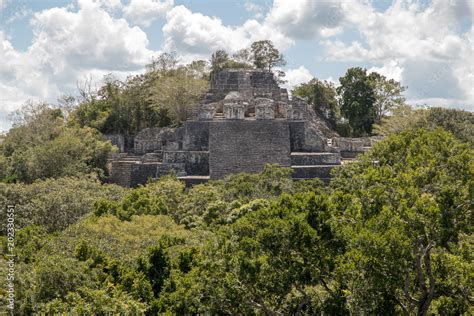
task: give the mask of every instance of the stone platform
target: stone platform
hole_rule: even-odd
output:
[[[353,158],[367,150],[372,144],[374,140],[370,138],[358,139],[339,137],[303,100],[297,99],[290,100],[285,89],[280,88],[272,73],[264,70],[234,69],[225,69],[211,75],[211,88],[187,121],[177,128],[146,128],[133,137],[109,134],[108,138],[122,151],[109,159],[109,181],[127,187],[133,187],[164,175],[173,170],[180,179],[191,185],[222,178],[234,173],[245,172],[260,172],[266,164],[276,164],[294,169],[293,178],[300,179],[321,178],[327,182],[331,175],[331,169],[341,165],[343,158]]]

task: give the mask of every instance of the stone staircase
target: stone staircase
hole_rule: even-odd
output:
[[[133,174],[134,168],[138,165],[142,163],[142,156],[133,155],[128,153],[126,156],[121,156],[117,158],[111,162],[111,171],[108,180],[108,182],[117,184],[126,187],[130,187],[132,183],[133,179]]]

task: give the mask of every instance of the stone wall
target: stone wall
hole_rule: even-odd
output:
[[[132,165],[132,171],[131,176],[130,187],[135,187],[141,184],[146,184],[150,178],[151,179],[152,179],[156,177],[157,173],[157,167],[160,163],[141,163],[143,164],[138,164]]]
[[[187,159],[185,165],[185,170],[188,175],[194,175],[205,176],[209,175],[209,152],[189,151]]]
[[[266,163],[273,163],[288,167],[291,165],[290,156],[290,130],[288,121],[280,120],[265,121],[247,120],[239,121],[214,121],[210,123],[209,134],[209,145],[210,149],[209,160],[210,179],[220,179],[232,173],[245,172],[257,172],[261,171]]]
[[[184,124],[183,149],[191,151],[209,151],[209,121],[186,121]]]
[[[225,69],[217,73],[211,75],[211,87],[210,91],[213,95],[213,100],[220,100],[228,93],[232,91],[239,91],[245,99],[251,99],[259,97],[272,99],[276,101],[287,99],[287,93],[285,89],[281,89],[275,79],[273,73],[265,70],[261,70],[251,69],[247,70],[237,69]]]
[[[290,135],[291,152],[302,152],[304,147],[305,137],[305,122],[303,121],[289,121]]]
[[[134,154],[142,154],[164,150],[181,150],[183,146],[184,127],[178,128],[148,128],[144,129],[138,133],[135,137],[134,142]]]

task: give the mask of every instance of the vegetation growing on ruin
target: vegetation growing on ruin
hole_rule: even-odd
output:
[[[268,164],[260,174],[239,174],[187,188],[173,173],[132,190],[105,183],[105,159],[114,149],[100,133],[117,132],[132,133],[145,127],[178,124],[184,111],[177,106],[175,85],[187,90],[183,97],[190,101],[179,105],[186,107],[206,86],[210,69],[205,62],[197,61],[181,67],[172,55],[162,55],[151,63],[146,73],[122,82],[110,78],[97,92],[83,88],[80,103],[72,109],[44,105],[29,105],[16,115],[16,124],[2,139],[0,145],[0,208],[15,205],[16,244],[15,313],[19,315],[40,314],[154,315],[161,314],[332,314],[378,315],[395,314],[468,315],[474,313],[472,305],[473,243],[474,115],[470,112],[437,108],[414,108],[404,104],[399,83],[353,68],[342,78],[340,89],[329,83],[315,79],[296,88],[292,93],[306,100],[332,125],[351,134],[375,133],[387,136],[356,161],[338,168],[328,186],[316,179],[296,181],[291,178],[291,170]],[[253,68],[251,51],[241,51],[220,66],[235,66],[234,61]],[[362,99],[374,102],[368,112],[370,121],[357,122],[348,117],[365,120],[355,109]],[[0,260],[0,279],[7,278],[4,251]],[[0,304],[5,307],[6,289],[0,286]],[[5,250],[6,232],[2,225],[0,242]],[[0,221],[6,223],[6,213],[1,212]]]
[[[456,135],[440,128],[425,127],[405,130],[380,142],[358,161],[339,169],[328,187],[317,180],[295,181],[290,178],[290,170],[268,165],[261,174],[240,174],[187,189],[173,174],[135,189],[125,189],[110,185],[102,185],[92,177],[51,179],[30,184],[3,184],[0,191],[2,208],[9,202],[16,205],[18,231],[16,249],[17,266],[16,293],[17,313],[111,313],[154,314],[168,312],[179,314],[203,313],[216,314],[321,314],[400,314],[472,314],[470,275],[472,271],[472,227],[473,147],[462,134]],[[464,116],[457,121],[453,115],[453,124],[463,124]]]

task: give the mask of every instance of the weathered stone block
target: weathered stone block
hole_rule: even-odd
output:
[[[336,167],[338,167],[338,165],[321,165],[313,166],[315,165],[311,166],[292,166],[293,171],[292,177],[296,179],[304,179],[319,178],[326,179],[331,177],[331,170]]]
[[[321,153],[301,152],[291,152],[291,162],[292,166],[298,166],[321,165],[336,165],[341,164],[340,154],[336,153],[327,153],[319,152]]]
[[[233,103],[224,103],[224,107],[223,109],[224,113],[224,117],[227,119],[233,119],[242,120],[244,119],[245,107],[243,104]]]
[[[257,172],[261,171],[266,163],[273,163],[288,167],[291,165],[290,156],[290,148],[289,125],[289,121],[268,121],[243,120],[239,121],[214,121],[210,122],[210,134],[209,144],[210,148],[209,159],[210,179],[220,179],[230,174],[240,172]]]
[[[257,120],[270,120],[275,118],[274,101],[270,99],[263,98],[259,98],[255,100],[255,116]]]
[[[211,103],[209,104],[204,104],[200,107],[198,115],[198,119],[201,120],[212,120],[215,114],[216,108],[215,104]]]
[[[292,103],[290,107],[288,109],[287,118],[290,120],[306,120],[308,116],[307,113],[307,106],[308,106],[305,102],[299,101],[297,101]]]

